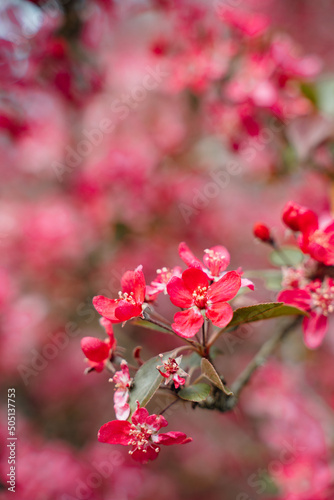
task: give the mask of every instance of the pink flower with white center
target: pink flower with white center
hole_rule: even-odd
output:
[[[121,370],[116,372],[114,376],[111,380],[115,382],[115,386],[116,390],[114,394],[114,408],[117,420],[125,420],[129,417],[130,411],[130,407],[128,403],[129,397],[129,392],[132,382],[130,375],[128,366],[125,360],[122,360],[120,367],[121,367]]]
[[[182,355],[174,359],[170,357],[167,361],[162,361],[162,365],[156,367],[161,375],[165,378],[165,386],[172,380],[176,389],[178,389],[180,385],[184,385],[185,381],[185,377],[189,375],[179,366],[182,359]],[[159,356],[162,360],[163,355],[159,353]],[[166,371],[162,372],[159,368],[162,368]]]
[[[142,308],[145,298],[145,291],[146,287],[144,275],[142,270],[142,266],[138,266],[134,271],[127,271],[123,276],[121,282],[122,291],[119,292],[119,299],[111,299],[100,295],[93,298],[93,304],[98,313],[109,320],[113,323],[118,323],[123,322],[135,317],[142,316]]]
[[[226,327],[233,317],[233,311],[231,307],[227,302],[235,297],[241,286],[241,279],[239,275],[236,271],[227,272],[220,280],[210,285],[207,275],[201,269],[190,268],[183,272],[182,278],[173,277],[167,285],[167,289],[171,302],[178,307],[185,308],[187,310],[175,314],[172,327],[175,332],[182,337],[188,338],[194,336],[202,326],[204,321],[203,314],[206,318],[210,319],[215,326]]]
[[[284,302],[299,308],[309,313],[309,317],[304,317],[303,322],[304,341],[307,347],[314,349],[320,346],[328,330],[328,315],[334,312],[334,280],[330,278],[326,278],[323,282],[316,280],[312,282],[303,289],[283,290],[278,296],[278,301]]]
[[[181,242],[179,246],[179,254],[182,260],[191,268],[201,269],[207,276],[210,280],[217,281],[226,273],[226,269],[230,263],[230,255],[227,249],[222,246],[215,246],[204,250],[203,263],[198,259],[195,256],[184,242]],[[254,290],[254,285],[250,280],[242,278],[241,281],[241,287],[248,287],[252,290]],[[243,273],[240,267],[237,271],[241,277]]]
[[[156,300],[157,296],[161,293],[167,294],[167,285],[171,278],[175,276],[181,277],[182,273],[181,267],[177,266],[171,269],[164,267],[157,270],[157,276],[151,283],[151,284],[146,287],[146,293],[148,301],[152,301]]]
[[[150,460],[155,460],[158,456],[160,449],[160,445],[185,444],[193,440],[181,432],[171,432],[159,434],[159,430],[163,427],[167,427],[168,423],[162,415],[149,414],[146,408],[140,408],[139,402],[137,402],[137,408],[131,418],[132,424],[128,421],[117,420],[106,423],[100,429],[98,433],[98,440],[103,443],[118,444],[125,446],[133,446],[129,453],[133,459],[143,464],[147,463]]]
[[[108,338],[103,341],[94,337],[85,337],[81,339],[81,348],[85,355],[91,370],[94,370],[98,372],[102,371],[107,363],[112,357],[113,352],[115,351],[116,345],[116,341],[114,337],[112,325],[110,321],[104,318],[100,318],[100,324],[105,328]]]

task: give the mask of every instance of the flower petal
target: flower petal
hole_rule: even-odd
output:
[[[145,424],[147,417],[148,419],[149,414],[146,408],[141,408],[139,407],[139,403],[137,403],[137,408],[133,414],[131,418],[132,421],[134,425],[138,425]]]
[[[122,276],[121,282],[122,292],[130,294],[133,291],[135,301],[141,304],[145,301],[145,293],[146,287],[144,275],[142,270],[142,266],[138,266],[134,271],[128,271]]]
[[[133,438],[129,435],[132,425],[127,421],[115,420],[107,423],[103,425],[100,429],[98,433],[98,441],[105,443],[114,444],[129,445],[132,439]]]
[[[182,279],[186,288],[192,293],[199,287],[208,287],[208,283],[209,284],[207,275],[201,270],[200,269],[190,268],[183,272],[182,277]]]
[[[224,302],[217,302],[206,308],[206,315],[212,322],[216,326],[223,328],[229,324],[233,316],[233,311],[231,307],[228,303]]]
[[[326,316],[317,314],[316,312],[311,312],[310,317],[304,317],[303,322],[304,341],[307,347],[311,349],[314,349],[320,346],[328,330],[328,319]]]
[[[168,424],[167,420],[161,415],[157,415],[153,414],[151,416],[150,414],[146,420],[146,425],[147,425],[156,431],[160,430],[161,427],[166,427]]]
[[[174,316],[174,322],[172,325],[173,330],[180,336],[185,338],[189,338],[194,336],[203,325],[203,317],[201,313],[196,309],[189,309],[189,310],[176,313]]]
[[[210,271],[211,275],[216,277],[220,275],[228,266],[230,262],[230,255],[228,251],[225,247],[221,246],[215,246],[205,251],[205,253],[203,257],[203,261],[206,266]]]
[[[171,302],[178,307],[187,308],[192,306],[193,302],[193,298],[191,293],[186,287],[183,280],[178,277],[172,277],[167,286],[167,291],[170,297]]]
[[[311,295],[305,290],[301,289],[294,289],[292,290],[284,290],[278,294],[277,301],[285,303],[299,308],[303,310],[308,311],[310,308],[311,299]]]
[[[241,286],[241,279],[239,274],[235,271],[230,271],[225,274],[220,280],[210,286],[207,295],[207,299],[213,302],[225,302],[231,300],[236,295],[239,290]]]
[[[110,349],[109,344],[94,337],[85,337],[81,339],[81,348],[88,360],[99,363],[107,359],[109,356]]]
[[[95,296],[93,299],[93,304],[97,312],[114,323],[120,323],[119,319],[115,316],[115,310],[118,304],[119,300],[110,299],[106,297],[99,295],[101,296]]]
[[[104,317],[101,317],[99,321],[102,327],[103,326],[105,328],[106,332],[109,337],[110,341],[110,347],[113,348],[116,346],[116,340],[114,336],[112,324],[114,324],[110,320]]]
[[[192,441],[192,438],[188,438],[185,433],[179,432],[169,432],[167,433],[162,433],[156,436],[154,440],[156,443],[165,445],[169,446],[175,444],[184,444],[189,442]]]
[[[114,405],[114,408],[117,420],[124,421],[126,421],[129,416],[130,412],[130,408],[129,404],[126,403],[122,405]]]
[[[185,242],[181,242],[179,246],[179,255],[181,258],[187,265],[189,267],[200,269],[204,268],[203,267],[203,266],[199,259],[197,259],[186,244]]]
[[[118,320],[123,322],[135,317],[141,316],[142,314],[142,306],[138,304],[133,304],[124,300],[120,300],[115,310],[115,315]]]
[[[154,460],[158,457],[160,449],[159,446],[150,446],[146,448],[146,452],[143,451],[138,449],[133,452],[131,456],[134,460],[142,464],[146,464],[149,460],[153,461]]]
[[[255,287],[253,282],[250,280],[246,278],[241,278],[241,287],[247,287],[251,290],[253,291]]]

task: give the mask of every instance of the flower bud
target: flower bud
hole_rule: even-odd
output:
[[[309,230],[315,230],[318,226],[318,220],[316,214],[311,210],[305,207],[299,205],[293,202],[288,202],[285,206],[282,215],[283,222],[293,231],[295,232],[299,231],[303,232]]]
[[[259,222],[254,225],[253,229],[253,233],[257,238],[266,243],[268,243],[272,244],[273,240],[269,228],[264,224]]]

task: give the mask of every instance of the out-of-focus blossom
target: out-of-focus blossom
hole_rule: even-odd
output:
[[[322,341],[328,330],[328,315],[334,312],[334,280],[330,278],[326,278],[323,282],[316,280],[306,285],[304,289],[297,288],[290,290],[284,290],[278,294],[278,300],[295,306],[308,312],[309,316],[303,318],[303,323],[304,339],[305,343],[309,348],[314,349],[321,345]]]

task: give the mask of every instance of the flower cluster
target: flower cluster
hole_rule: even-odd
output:
[[[112,325],[135,319],[148,321],[161,327],[190,343],[195,349],[209,357],[208,338],[210,325],[224,330],[233,318],[233,309],[229,302],[236,297],[242,285],[254,289],[253,282],[241,278],[242,271],[225,271],[230,262],[230,254],[224,246],[215,246],[204,251],[203,263],[195,257],[185,243],[180,243],[179,254],[188,267],[184,272],[180,266],[169,269],[165,267],[158,270],[156,278],[147,286],[141,264],[134,271],[127,271],[122,275],[120,296],[115,299],[100,295],[93,298],[94,307],[102,316],[100,322],[106,329],[110,340],[103,341],[89,337],[82,338],[81,345],[90,365],[90,369],[100,372],[103,368],[115,372],[111,381],[115,383],[114,404],[116,420],[106,424],[99,430],[99,440],[106,443],[128,445],[132,446],[130,453],[134,459],[143,463],[157,458],[159,451],[159,444],[183,444],[191,441],[183,433],[177,432],[158,434],[159,429],[167,425],[166,419],[161,415],[149,415],[145,408],[140,408],[140,401],[136,401],[137,409],[131,413],[132,388],[136,389],[139,383],[149,384],[146,380],[138,380],[140,370],[129,366],[127,362],[116,355],[116,343],[114,339]],[[182,366],[182,355],[159,355],[162,364],[153,366],[158,372],[166,387],[175,395],[186,385],[189,375]],[[156,300],[161,293],[169,296],[171,304],[181,309],[174,314],[174,321],[170,323],[155,312],[154,308]],[[134,359],[142,366],[138,347],[135,351]],[[130,374],[130,369],[137,371],[133,378]],[[202,343],[198,336],[201,331]],[[152,376],[157,377],[152,370]]]
[[[295,266],[291,265],[283,266],[283,278],[282,283],[283,289],[278,295],[277,300],[296,307],[307,313],[302,322],[305,343],[311,350],[320,346],[329,328],[329,317],[334,311],[334,281],[332,271],[334,263],[334,219],[329,216],[324,217],[320,222],[316,213],[309,208],[290,201],[285,206],[282,215],[283,222],[296,236],[299,247],[305,256],[302,263]],[[265,234],[261,227],[261,235],[258,224],[254,229],[254,234],[265,242],[268,242],[269,231]],[[283,261],[287,259],[284,253],[284,249],[280,249],[272,237],[270,244],[279,251]]]

